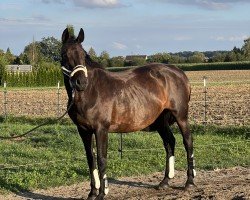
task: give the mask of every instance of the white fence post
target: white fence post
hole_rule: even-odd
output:
[[[60,81],[58,81],[57,88],[57,115],[59,118],[60,114]]]
[[[5,80],[4,85],[4,115],[6,121],[7,118],[7,84]]]

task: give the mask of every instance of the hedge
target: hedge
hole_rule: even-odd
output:
[[[1,83],[2,87],[5,80],[7,83],[8,87],[39,87],[56,86],[59,80],[62,86],[63,82],[63,76],[60,67],[54,67],[50,69],[42,68],[42,67],[36,71],[31,72],[27,73],[8,73],[5,71],[2,77]],[[177,64],[178,67],[185,71],[191,71],[214,70],[249,70],[250,68],[250,63],[249,61],[247,62],[237,62],[211,63],[189,64]],[[110,71],[114,72],[123,71],[128,69],[132,67],[113,67],[111,68],[106,68]]]
[[[197,71],[214,70],[249,70],[250,68],[250,62],[248,61],[244,61],[240,62],[227,62],[211,63],[207,63],[189,64],[177,64],[178,67],[185,71]]]
[[[9,73],[5,72],[2,79],[2,86],[5,81],[7,83],[8,87],[39,87],[56,86],[59,80],[62,85],[63,83],[63,76],[61,70],[62,69],[58,69],[54,68],[54,69],[47,70],[41,69],[37,71],[30,72],[24,73],[15,73],[11,72]]]

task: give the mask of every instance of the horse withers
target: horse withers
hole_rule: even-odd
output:
[[[158,131],[163,141],[166,152],[166,163],[165,176],[158,186],[158,188],[169,188],[168,180],[174,177],[174,160],[175,138],[169,126],[177,122],[183,137],[183,141],[187,154],[187,162],[188,166],[187,173],[186,189],[194,185],[193,181],[195,174],[194,168],[193,147],[192,136],[188,124],[188,105],[190,98],[190,87],[189,82],[184,72],[174,66],[154,63],[120,72],[110,72],[106,70],[99,64],[93,61],[83,48],[81,44],[84,39],[84,31],[81,29],[77,38],[70,36],[68,29],[65,29],[62,35],[62,48],[61,52],[62,60],[62,70],[64,74],[64,79],[69,101],[70,108],[68,114],[77,127],[85,147],[90,174],[91,182],[91,189],[87,199],[103,199],[108,192],[108,182],[106,172],[108,140],[108,132],[125,133],[146,129],[152,131]],[[92,139],[95,135],[97,151],[97,167],[93,147]]]

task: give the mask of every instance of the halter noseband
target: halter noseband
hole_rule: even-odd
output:
[[[76,72],[81,71],[83,71],[85,75],[86,79],[88,77],[87,68],[86,66],[82,65],[78,65],[74,67],[72,71],[67,69],[63,66],[61,67],[63,74],[69,77],[70,78],[72,78]]]

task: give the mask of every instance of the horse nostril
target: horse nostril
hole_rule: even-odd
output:
[[[76,79],[76,86],[78,86],[78,88],[81,84],[79,79]]]
[[[84,81],[80,79],[76,79],[75,82],[75,86],[76,90],[80,91],[84,90],[85,86],[84,82],[82,82]]]

